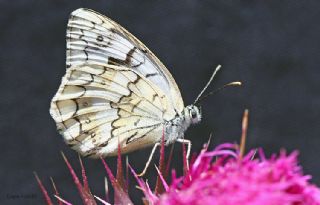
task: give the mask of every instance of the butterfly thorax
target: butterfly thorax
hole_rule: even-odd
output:
[[[166,122],[166,129],[165,134],[166,144],[170,144],[177,140],[178,138],[182,138],[184,137],[184,133],[191,124],[195,124],[201,121],[201,112],[199,108],[197,106],[193,105],[188,105],[190,106],[186,106],[180,114],[179,116],[177,113],[176,117],[171,120]]]

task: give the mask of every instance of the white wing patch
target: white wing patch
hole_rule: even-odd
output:
[[[153,144],[158,141],[162,131],[164,121],[163,117],[167,111],[167,98],[163,92],[152,84],[149,80],[132,70],[117,66],[109,66],[91,65],[89,66],[79,66],[71,67],[63,78],[59,90],[52,100],[51,105],[50,112],[56,123],[67,144],[85,156],[89,155],[94,157],[103,156],[116,155],[119,142],[123,153],[131,151]],[[148,136],[147,140],[141,138]]]

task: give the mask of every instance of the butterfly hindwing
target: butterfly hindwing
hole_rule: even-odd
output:
[[[163,117],[166,110],[168,100],[163,92],[151,83],[148,79],[133,71],[119,66],[81,65],[69,68],[66,74],[63,78],[59,90],[52,100],[50,112],[57,124],[59,131],[64,137],[66,143],[83,155],[90,155],[94,157],[113,155],[117,154],[118,142],[121,145],[123,153],[151,145],[158,141],[163,127]]]

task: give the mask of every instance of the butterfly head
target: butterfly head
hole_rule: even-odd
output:
[[[195,105],[187,105],[189,106],[185,107],[184,113],[186,118],[186,120],[190,122],[190,124],[195,124],[201,121],[202,114],[201,113],[201,108]]]

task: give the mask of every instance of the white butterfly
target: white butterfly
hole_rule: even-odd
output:
[[[63,136],[67,144],[84,156],[98,157],[112,156],[117,155],[118,143],[121,147],[121,154],[126,153],[149,146],[155,145],[153,151],[161,140],[163,133],[166,145],[177,141],[188,144],[190,149],[190,141],[184,139],[184,133],[190,124],[198,123],[201,119],[200,109],[194,104],[185,107],[178,87],[172,75],[154,54],[148,48],[125,29],[110,19],[92,10],[80,8],[71,13],[68,24],[66,36],[67,40],[67,57],[66,61],[67,67],[66,73],[58,90],[51,102],[50,113],[57,125],[58,129]],[[204,90],[198,95],[197,102]]]

